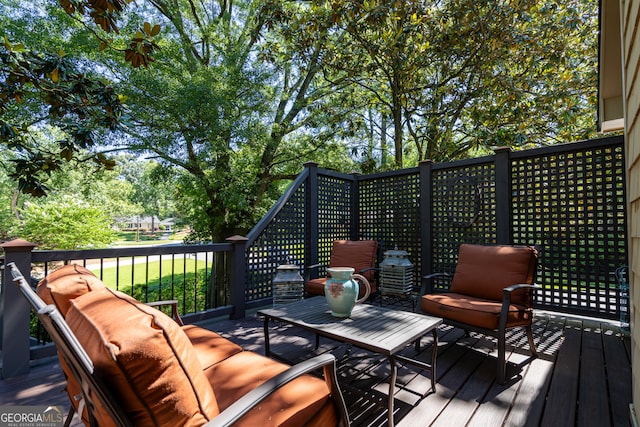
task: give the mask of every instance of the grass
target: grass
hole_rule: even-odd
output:
[[[121,231],[117,233],[117,239],[114,245],[119,246],[127,246],[152,245],[166,243],[182,242],[187,233],[185,232],[171,232],[168,236],[168,238],[162,239],[160,238],[166,235],[164,231],[159,231],[154,234],[150,233],[141,233],[133,231]]]
[[[178,300],[180,313],[190,313],[200,311],[205,309],[208,280],[211,274],[211,265],[206,265],[203,261],[192,258],[178,258],[159,261],[147,261],[145,256],[140,263],[123,263],[116,267],[106,267],[101,271],[97,270],[93,271],[109,288],[118,290],[144,302],[172,299]]]
[[[193,258],[177,258],[158,261],[147,261],[147,257],[140,257],[140,263],[134,264],[122,262],[119,267],[106,267],[100,271],[99,264],[93,266],[87,265],[108,287],[132,296],[141,302],[149,302],[174,299],[178,301],[178,310],[180,314],[194,313],[207,309],[207,289],[211,272],[211,264],[207,265],[201,260]],[[31,336],[35,337],[39,336],[37,317],[31,316]],[[162,308],[166,315],[171,315],[169,307]]]

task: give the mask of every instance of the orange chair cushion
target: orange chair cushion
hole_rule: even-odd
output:
[[[498,329],[499,318],[502,307],[501,302],[476,298],[465,295],[454,293],[443,293],[441,294],[430,294],[424,295],[421,299],[421,308],[423,312],[431,314],[435,316],[481,328],[493,330]],[[533,310],[521,306],[512,304],[509,308],[507,319],[507,327],[525,326],[531,324],[533,317]]]
[[[361,240],[357,241],[347,240],[337,240],[333,242],[329,266],[332,267],[350,267],[354,268],[356,273],[364,269],[375,267],[377,252],[377,241],[373,240]],[[370,270],[362,274],[371,284],[375,277],[375,270]]]
[[[243,351],[240,346],[225,338],[215,332],[193,325],[186,325],[181,327],[186,334],[193,347],[203,369],[206,369],[212,365],[217,363]]]
[[[321,278],[311,279],[306,282],[305,286],[305,290],[307,294],[314,295],[324,295],[324,286],[327,280],[326,276],[325,278]]]
[[[170,318],[156,309],[149,307],[122,293],[105,288],[88,293],[73,300],[66,317],[67,322],[92,360],[97,373],[111,389],[114,395],[135,426],[164,425],[196,426],[204,424],[219,413],[216,398],[190,342],[184,331]]]
[[[241,418],[238,426],[300,426],[309,425],[328,426],[337,424],[337,416],[330,395],[330,391],[324,380],[310,375],[304,375],[292,381],[275,392]],[[218,399],[219,406],[222,411],[248,392],[280,373],[287,370],[289,366],[252,352],[245,351],[237,354],[208,368],[205,372]],[[318,424],[319,419],[323,422]]]
[[[469,244],[461,244],[456,269],[449,291],[455,293],[493,301],[502,301],[504,288],[516,284],[533,284],[535,269],[537,261],[537,251],[531,247],[499,246],[489,246]],[[529,292],[515,292],[512,297],[512,302],[517,305],[530,305]]]
[[[48,275],[38,283],[36,291],[46,304],[54,304],[64,317],[71,305],[71,300],[83,295],[93,290],[104,289],[105,285],[89,270],[77,264],[70,264],[62,267]]]
[[[378,246],[376,240],[361,240],[357,241],[347,240],[334,240],[331,253],[329,267],[352,267],[357,273],[365,269],[375,267]],[[308,281],[305,285],[306,292],[311,295],[324,295],[324,286],[327,278],[316,278]],[[377,284],[375,280],[375,270],[371,269],[362,274],[368,281],[370,285],[372,294],[377,291]],[[364,288],[361,287],[358,299],[365,295]]]

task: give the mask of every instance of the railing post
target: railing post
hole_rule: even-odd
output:
[[[234,245],[231,257],[230,292],[230,302],[232,306],[232,311],[230,315],[230,319],[241,319],[245,317],[246,295],[246,274],[247,268],[246,253],[246,249],[248,238],[236,235],[225,239]]]
[[[360,202],[359,173],[353,171],[352,175],[354,179],[351,183],[350,217],[349,232],[349,240],[359,240],[363,237],[360,232],[361,228],[360,223]]]
[[[13,285],[13,279],[9,270],[5,268],[3,272],[0,308],[1,324],[2,378],[8,378],[28,373],[30,357],[30,323],[29,306],[17,286]],[[31,253],[36,245],[21,239],[17,239],[0,245],[5,252],[5,265],[13,262],[29,281],[31,275]]]
[[[432,273],[433,265],[433,246],[432,201],[432,180],[433,164],[432,160],[424,160],[419,163],[419,213],[421,240],[421,269],[420,273],[422,276]]]
[[[513,243],[512,232],[512,204],[511,200],[512,196],[511,173],[511,148],[507,147],[499,147],[494,150],[495,154],[495,163],[496,201],[496,235],[498,244],[504,244],[508,245]]]
[[[304,263],[306,268],[308,266],[318,264],[319,227],[318,184],[318,164],[313,162],[308,162],[303,165],[309,170],[307,190],[307,205],[308,227],[305,236],[305,250],[306,254]]]

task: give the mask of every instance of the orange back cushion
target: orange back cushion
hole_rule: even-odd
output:
[[[449,291],[489,300],[502,301],[503,288],[516,284],[533,284],[535,270],[537,262],[537,251],[531,247],[501,246],[490,246],[467,244],[461,244],[459,251],[458,260],[454,276]],[[526,293],[515,293],[511,302],[517,304],[524,305],[526,301]]]
[[[356,273],[366,268],[375,267],[377,255],[377,241],[373,240],[363,240],[357,241],[343,240],[334,241],[330,259],[330,267],[350,267],[354,268]],[[375,270],[369,270],[363,274],[367,280],[371,282],[374,278]]]
[[[66,317],[67,322],[92,360],[97,374],[106,382],[135,426],[164,425],[196,426],[203,424],[217,415],[219,411],[213,391],[186,335],[174,321],[156,309],[149,307],[122,293],[105,288],[88,293],[73,300]]]
[[[48,304],[54,304],[64,317],[71,305],[72,300],[93,290],[102,289],[106,287],[91,271],[77,264],[70,264],[62,267],[48,275],[44,279],[40,281],[36,289],[37,294]]]

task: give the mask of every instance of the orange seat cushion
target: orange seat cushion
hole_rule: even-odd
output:
[[[360,240],[356,241],[350,240],[335,240],[333,244],[331,253],[329,267],[353,267],[356,273],[366,269],[375,267],[378,249],[377,241],[373,240]],[[327,278],[310,279],[305,286],[306,293],[313,295],[324,295],[324,285]],[[372,293],[377,290],[377,285],[375,281],[375,270],[371,269],[362,274],[370,284]],[[365,295],[362,286],[358,297],[360,298]]]
[[[192,345],[203,369],[207,368],[238,353],[244,351],[240,346],[225,338],[215,332],[193,325],[186,325],[181,327],[186,334]]]
[[[320,278],[312,279],[308,280],[305,286],[305,290],[307,294],[314,295],[324,295],[324,286],[327,280],[326,276],[325,278]]]
[[[46,304],[54,304],[64,317],[71,305],[71,300],[83,295],[93,290],[102,289],[106,287],[91,271],[77,264],[70,264],[62,267],[48,275],[38,283],[36,291]]]
[[[73,300],[66,317],[67,322],[93,362],[96,372],[110,388],[118,403],[136,426],[165,425],[198,426],[215,417],[219,412],[215,396],[200,363],[186,334],[172,319],[156,309],[149,307],[122,293],[105,288],[88,293]]]
[[[104,289],[105,285],[89,270],[79,265],[71,264],[63,267],[51,273],[38,284],[37,292],[46,303],[55,304],[64,317],[71,306],[71,301],[76,298],[94,290]],[[192,325],[186,325],[181,327],[194,347],[194,351],[203,369],[232,355],[243,351],[241,347],[212,331]],[[79,409],[79,402],[75,397],[80,395],[80,387],[65,362],[61,358],[61,365],[67,379],[66,389],[75,408]],[[108,418],[104,409],[99,408],[97,413],[103,418],[98,420],[100,424],[108,425],[113,424]],[[84,421],[88,424],[88,420],[85,409],[81,415]]]
[[[481,328],[493,330],[498,329],[499,318],[502,307],[501,302],[482,299],[456,293],[444,293],[440,294],[430,294],[424,295],[421,299],[421,308],[423,312],[449,320],[462,323]],[[521,306],[514,304],[510,305],[507,320],[507,327],[524,326],[531,324],[533,317],[533,310]]]
[[[337,424],[337,416],[330,395],[329,389],[324,380],[310,375],[304,375],[287,384],[268,397],[259,405],[242,417],[238,425],[267,427],[272,426],[332,426]],[[217,397],[219,406],[222,411],[248,392],[265,382],[276,375],[287,370],[289,366],[252,352],[245,351],[237,354],[208,368],[205,372]]]
[[[203,368],[206,368],[244,350],[240,346],[212,331],[193,325],[186,325],[181,327],[194,347],[195,353]],[[80,386],[71,373],[72,372],[62,357],[59,356],[60,362],[67,381],[66,390],[76,411],[80,410],[79,403],[81,402],[75,397],[81,395]],[[109,418],[106,410],[100,406],[100,402],[93,400],[98,406],[95,414],[98,418],[98,425],[101,427],[107,427],[115,425],[113,421]],[[89,426],[89,420],[85,407],[81,416],[84,424]]]
[[[449,291],[455,293],[493,301],[502,301],[504,288],[516,284],[533,284],[535,269],[537,262],[537,251],[531,247],[501,246],[491,246],[468,244],[461,244],[455,272]],[[512,295],[512,302],[517,305],[530,305],[530,292],[519,292]]]

